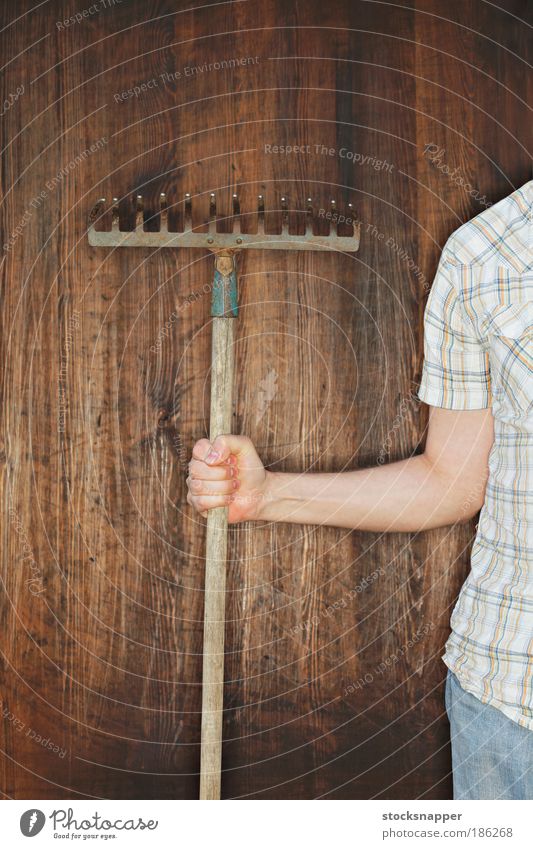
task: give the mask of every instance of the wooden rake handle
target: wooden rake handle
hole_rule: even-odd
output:
[[[200,800],[220,799],[221,775],[224,666],[225,599],[227,547],[228,509],[224,507],[208,511],[207,527],[204,608],[203,663],[200,786]],[[210,441],[222,434],[230,433],[232,428],[232,393],[234,366],[234,329],[237,312],[237,280],[234,253],[224,252],[216,255],[212,299],[212,345],[210,423]]]

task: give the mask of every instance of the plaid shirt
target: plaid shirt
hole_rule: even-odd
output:
[[[533,180],[458,229],[446,243],[425,311],[425,359],[419,397],[430,405],[447,409],[468,410],[492,407],[496,436],[489,458],[489,478],[471,558],[471,571],[463,586],[451,620],[452,631],[443,659],[467,691],[525,727],[533,730],[533,188]]]

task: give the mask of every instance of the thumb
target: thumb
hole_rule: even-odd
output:
[[[253,444],[248,437],[228,434],[229,435],[220,435],[216,437],[206,458],[205,462],[211,465],[215,465],[226,462],[231,454],[242,457],[253,451]]]

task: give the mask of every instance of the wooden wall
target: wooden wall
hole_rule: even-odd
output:
[[[88,210],[99,196],[129,198],[142,191],[149,217],[162,190],[173,204],[188,191],[195,196],[196,221],[203,219],[210,191],[216,191],[223,213],[234,190],[250,210],[260,192],[274,211],[281,192],[297,207],[310,195],[318,206],[352,203],[361,222],[361,248],[357,256],[301,255],[257,251],[243,256],[233,430],[251,435],[269,467],[279,470],[344,470],[407,456],[422,446],[428,411],[414,397],[421,370],[423,306],[442,245],[453,229],[531,177],[531,77],[530,4],[525,0],[501,2],[339,0],[335,3],[271,0],[215,3],[123,0],[84,15],[82,2],[12,3],[0,3],[3,53],[2,182],[2,498],[0,790],[12,798],[196,798],[198,789],[204,523],[185,505],[186,464],[192,445],[207,430],[210,258],[201,251],[99,250],[87,246]],[[450,763],[441,656],[452,605],[468,569],[472,525],[420,534],[375,534],[283,524],[271,528],[251,524],[232,528],[229,571],[223,795],[235,798],[451,798]],[[310,145],[304,153],[275,153],[269,145]],[[216,63],[241,58],[247,62],[220,69]]]

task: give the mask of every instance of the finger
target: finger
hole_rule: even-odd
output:
[[[232,496],[226,495],[201,495],[192,499],[194,508],[202,514],[216,508],[227,506],[231,503]]]
[[[189,491],[186,499],[188,504],[199,512],[203,517],[207,517],[207,512],[202,512],[197,509],[196,505],[195,500]]]
[[[238,458],[241,457],[253,449],[253,445],[251,441],[248,437],[226,434],[217,436],[205,458],[207,463],[216,463],[227,462],[232,454]]]
[[[193,458],[200,460],[204,460],[208,453],[211,448],[211,444],[209,440],[204,438],[197,441],[193,448],[192,454]]]
[[[214,443],[212,443],[206,439],[200,439],[195,445],[193,449],[193,458],[204,462],[209,465],[219,465],[226,462],[230,452],[226,451],[225,456],[222,456],[220,448],[215,448]]]
[[[210,481],[193,479],[188,479],[187,482],[189,489],[193,496],[204,495],[218,495],[229,494],[237,489],[239,484],[237,480]]]
[[[232,468],[225,464],[218,466],[210,466],[200,460],[192,459],[189,464],[189,476],[191,479],[212,480],[224,480],[230,478],[232,474]]]

